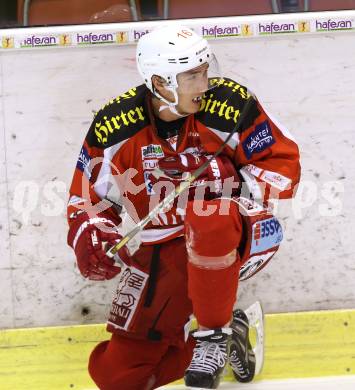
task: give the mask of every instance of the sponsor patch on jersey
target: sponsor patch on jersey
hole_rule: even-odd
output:
[[[291,179],[280,174],[279,173],[266,170],[265,169],[260,177],[261,181],[262,180],[274,187],[280,190],[285,190],[291,188],[291,183],[292,183]]]
[[[262,169],[252,164],[248,164],[243,167],[244,171],[245,170],[252,174],[253,176],[258,177],[263,171]]]
[[[121,273],[115,296],[112,303],[108,323],[116,328],[127,330],[134,316],[135,312],[142,297],[142,293],[148,278],[147,274],[134,267],[128,267]]]
[[[164,153],[161,145],[151,144],[141,148],[142,154],[142,160],[149,158],[160,158],[164,157]]]
[[[143,160],[143,169],[146,170],[153,170],[157,168],[158,166],[158,160],[156,159],[149,159],[147,160]]]
[[[89,180],[90,180],[91,176],[91,173],[89,165],[90,165],[91,158],[86,148],[84,147],[83,146],[79,155],[76,167],[86,175]]]
[[[153,185],[149,177],[152,173],[158,166],[158,159],[164,157],[164,152],[161,145],[153,144],[141,147],[142,159],[143,172],[145,185],[146,185],[146,190],[148,195],[154,195]]]
[[[71,196],[68,202],[68,205],[73,205],[86,202],[86,199],[80,197],[75,195],[74,195],[72,196]]]
[[[148,196],[149,195],[154,195],[155,193],[153,189],[153,184],[149,178],[152,173],[152,171],[148,170],[144,170],[143,173],[145,183]]]
[[[250,159],[254,153],[258,153],[263,151],[275,143],[275,142],[269,122],[267,120],[256,126],[255,130],[246,138],[242,144],[244,152],[247,158]]]
[[[252,237],[251,248],[250,255],[266,251],[279,245],[283,238],[282,228],[278,220],[274,217],[259,221],[253,224],[252,229]]]
[[[248,198],[242,197],[240,197],[236,199],[236,203],[238,204],[240,213],[243,215],[247,215],[252,216],[260,213],[266,211],[266,209],[255,201]]]

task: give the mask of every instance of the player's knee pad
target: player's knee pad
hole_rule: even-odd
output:
[[[235,203],[238,205],[238,209],[242,217],[244,227],[242,244],[239,249],[241,260],[241,266],[239,276],[239,280],[246,280],[264,268],[277,251],[283,238],[283,233],[282,228],[278,220],[268,209],[249,199],[240,197],[238,198],[233,198]]]
[[[268,209],[249,199],[240,197],[229,199],[220,198],[208,201],[198,201],[197,206],[196,202],[189,202],[186,213],[185,226],[186,245],[190,263],[203,268],[214,269],[226,268],[232,264],[240,257],[241,266],[240,273],[240,280],[248,279],[262,269],[271,259],[277,251],[283,238],[282,228],[278,220]]]
[[[236,204],[229,199],[213,199],[215,200],[189,202],[187,207],[185,221],[185,236],[189,262],[198,267],[209,269],[222,269],[230,266],[238,259],[238,253],[237,249],[241,240],[242,234],[242,219],[237,209]]]

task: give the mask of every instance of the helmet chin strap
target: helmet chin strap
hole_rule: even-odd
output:
[[[180,117],[184,117],[188,115],[186,114],[180,114],[177,110],[175,106],[175,104],[168,103],[168,104],[160,106],[159,111],[160,112],[166,109],[169,109],[171,113],[172,113]]]
[[[170,86],[165,88],[169,90],[173,93],[174,97],[174,102],[171,102],[166,99],[162,96],[156,91],[154,93],[158,98],[166,104],[159,107],[159,112],[160,112],[169,108],[170,112],[180,117],[185,117],[189,115],[187,114],[182,114],[177,111],[176,107],[178,104],[178,95],[176,91],[176,88],[172,86]]]

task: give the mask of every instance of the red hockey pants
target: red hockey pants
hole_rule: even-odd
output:
[[[114,334],[110,341],[106,341],[98,344],[90,356],[89,367],[89,372],[101,390],[150,390],[164,385],[183,377],[185,371],[191,361],[194,345],[194,341],[190,336],[183,349],[168,345],[162,341],[158,342],[146,340],[139,340],[128,338]]]
[[[230,320],[238,284],[238,275],[241,264],[238,256],[234,263],[223,269],[205,269],[197,267],[188,262],[184,239],[180,238],[172,242],[164,243],[161,252],[160,269],[153,303],[162,295],[171,297],[164,310],[157,307],[157,313],[162,313],[158,324],[170,324],[170,329],[158,328],[163,334],[171,334],[172,330],[179,331],[177,324],[184,324],[186,320],[186,310],[179,311],[179,304],[187,307],[186,302],[192,301],[194,313],[199,323],[209,328],[222,327]],[[99,344],[94,350],[90,357],[89,370],[91,376],[101,390],[150,390],[164,385],[183,377],[185,371],[191,361],[194,343],[190,336],[187,343],[180,343],[180,347],[170,344],[163,337],[159,342],[150,340],[120,335],[116,332],[110,340]],[[190,209],[186,218],[189,223],[189,229],[194,231],[196,239],[193,243],[195,249],[202,255],[212,253],[212,256],[222,256],[238,246],[242,235],[241,219],[235,210],[234,215],[220,215],[217,211],[207,220],[194,215]],[[171,280],[171,286],[180,274],[180,280],[179,287],[172,292],[167,290],[165,280]],[[144,326],[145,321],[141,322]]]

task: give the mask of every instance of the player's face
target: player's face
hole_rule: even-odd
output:
[[[177,108],[180,113],[190,114],[198,112],[200,108],[203,94],[208,90],[208,74],[209,64],[205,63],[198,67],[188,71],[181,73],[177,75],[178,89],[177,87],[178,100],[178,104]]]

